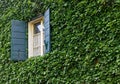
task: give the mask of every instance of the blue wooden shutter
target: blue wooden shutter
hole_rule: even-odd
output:
[[[44,40],[45,44],[45,53],[48,53],[50,50],[51,45],[50,44],[50,9],[49,9],[45,12],[44,17],[44,23],[45,31],[44,29],[45,33],[45,42]]]
[[[28,59],[27,58],[27,51],[26,53],[27,45],[27,40],[26,39],[27,35],[26,37],[27,24],[23,21],[16,20],[12,20],[12,22],[11,27],[12,25],[11,30],[11,60],[17,61],[22,60]]]

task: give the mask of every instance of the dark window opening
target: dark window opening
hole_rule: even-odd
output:
[[[36,23],[35,25],[34,23],[34,34],[40,33],[40,23]]]

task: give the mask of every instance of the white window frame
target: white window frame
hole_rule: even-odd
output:
[[[40,35],[41,33],[41,42],[40,46],[42,46],[41,49],[40,53],[41,51],[40,56],[43,56],[44,54],[45,49],[44,51],[45,48],[43,47],[45,46],[44,41],[44,24],[43,23],[44,17],[42,16],[38,18],[33,20],[28,23],[28,58],[34,57],[34,56],[33,52],[34,54],[33,48],[33,44],[34,40],[33,42],[34,30],[34,24],[39,23],[40,21],[41,26],[40,31],[41,31]]]

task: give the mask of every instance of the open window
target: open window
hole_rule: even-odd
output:
[[[41,16],[27,23],[25,21],[13,20],[12,19],[11,35],[11,60],[19,61],[20,60],[24,60],[31,57],[38,56],[43,56],[44,54],[49,52],[50,50],[50,9],[48,9],[44,14],[44,16],[41,15]],[[27,32],[28,34],[28,38],[27,37]],[[27,38],[28,40],[27,42]],[[28,29],[28,32],[27,31]]]
[[[42,56],[45,52],[45,45],[44,41],[45,37],[44,32],[44,24],[43,23],[44,17],[42,16],[38,18],[29,22],[28,25],[28,56],[29,58],[35,56],[41,55]]]

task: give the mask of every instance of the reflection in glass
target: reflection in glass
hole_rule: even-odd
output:
[[[40,23],[36,23],[35,25],[34,23],[34,34],[40,33],[40,25],[41,27]]]

